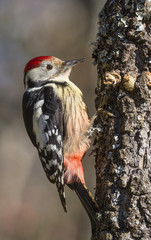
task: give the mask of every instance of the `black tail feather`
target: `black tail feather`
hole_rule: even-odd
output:
[[[89,217],[91,224],[92,228],[92,232],[95,229],[98,223],[97,217],[97,213],[99,213],[99,208],[95,200],[90,192],[86,186],[86,185],[80,182],[75,182],[73,186],[73,188],[75,191],[80,200],[84,207]]]

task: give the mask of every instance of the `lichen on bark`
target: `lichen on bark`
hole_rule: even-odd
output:
[[[96,43],[93,52],[94,63],[97,64],[98,76],[96,91],[96,107],[99,111],[94,126],[97,130],[97,134],[94,142],[96,153],[96,174],[97,178],[96,197],[101,210],[100,227],[97,233],[91,239],[114,240],[119,239],[123,240],[127,239],[140,239],[147,240],[151,239],[151,89],[150,87],[151,79],[151,1],[137,0],[108,0],[99,16],[99,25]]]

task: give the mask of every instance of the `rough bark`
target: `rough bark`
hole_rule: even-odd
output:
[[[96,168],[97,181],[96,192],[96,199],[100,207],[100,223],[99,228],[92,237],[92,239],[111,240],[127,240],[138,239],[147,240],[151,239],[151,72],[151,1],[137,0],[108,0],[103,9],[99,15],[99,25],[97,39],[93,53],[93,58],[98,70],[98,80],[96,90],[96,108],[99,109],[94,128],[95,132]]]

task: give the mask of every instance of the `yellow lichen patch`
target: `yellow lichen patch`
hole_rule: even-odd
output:
[[[151,89],[151,72],[146,72],[147,83],[148,87],[150,87]]]
[[[116,85],[120,83],[121,82],[121,78],[120,71],[119,70],[115,70],[114,72],[114,70],[110,72],[106,72],[104,78],[103,84],[111,84]]]
[[[134,90],[134,86],[136,81],[137,75],[134,75],[136,76],[129,74],[131,73],[126,73],[123,77],[123,84],[124,88],[128,91],[133,91]]]

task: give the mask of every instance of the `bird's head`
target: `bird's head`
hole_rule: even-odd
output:
[[[55,57],[49,56],[41,56],[33,59],[28,62],[25,67],[24,72],[24,81],[25,89],[42,86],[52,81],[58,82],[62,83],[63,82],[69,81],[69,77],[72,67],[85,60],[84,58],[80,59],[69,60],[63,61]]]

